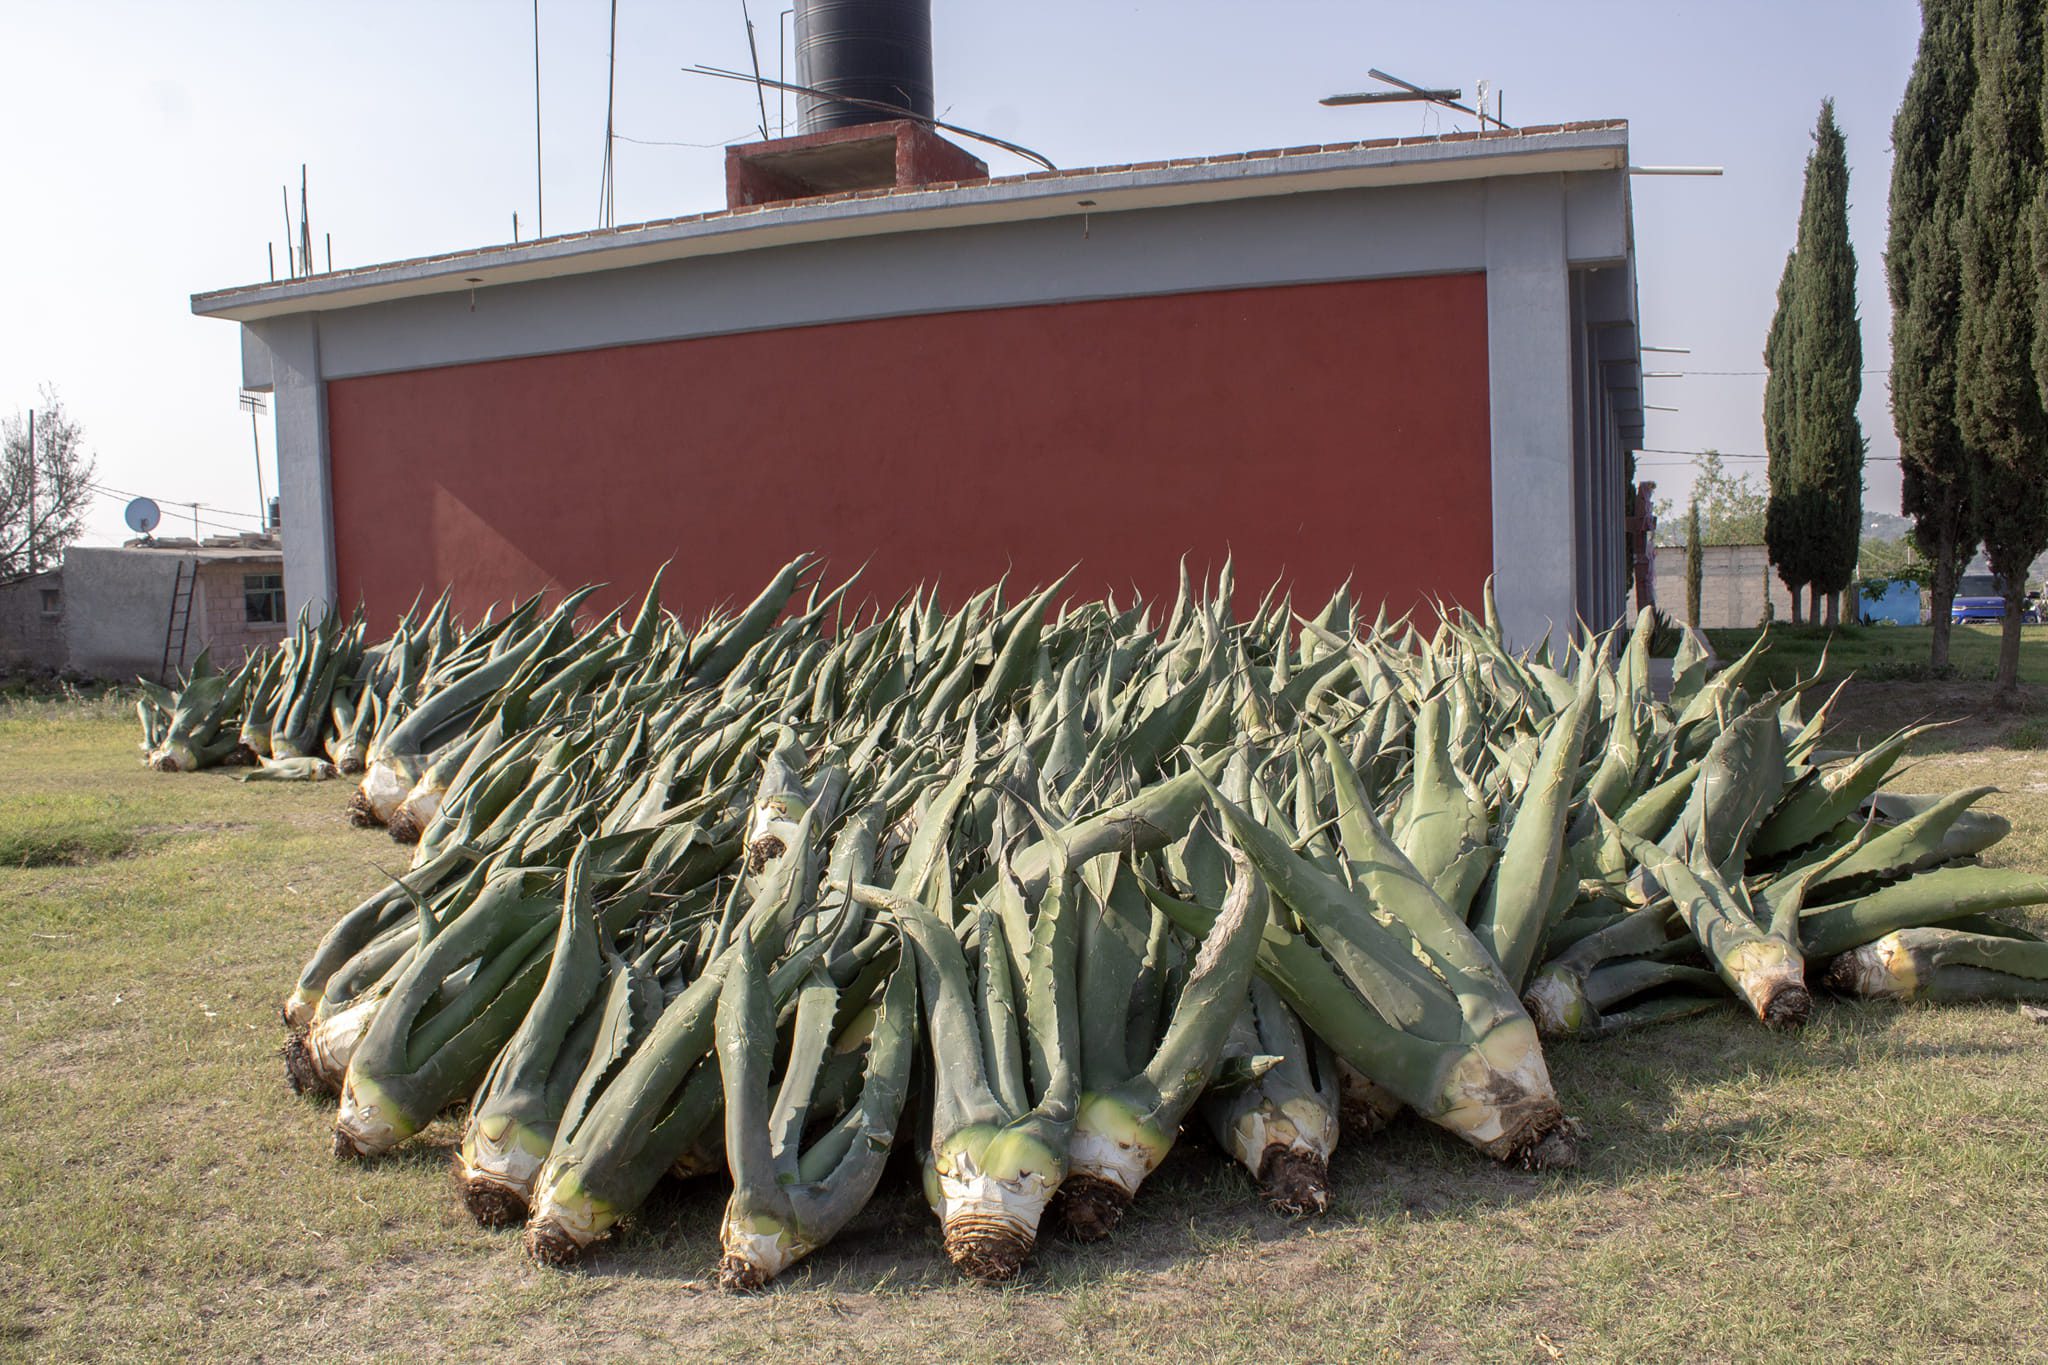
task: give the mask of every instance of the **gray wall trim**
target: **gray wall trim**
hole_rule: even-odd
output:
[[[475,290],[474,295],[437,295],[319,314],[326,377],[338,378],[579,350],[903,316],[1215,290],[1478,271],[1485,265],[1482,186],[1471,183],[1323,194],[1066,220],[1035,221],[899,236],[844,240]]]
[[[319,315],[325,377],[340,378],[598,348],[932,313],[1484,270],[1486,185],[1465,183],[1320,194],[1063,220],[1027,222],[889,237],[844,240],[402,300]],[[1620,182],[1620,172],[1591,177]]]
[[[273,386],[273,368],[272,357],[257,328],[246,326],[241,329],[241,362],[242,370],[241,389],[252,392],[269,392]]]
[[[270,357],[287,608],[293,617],[307,607],[317,616],[336,603],[337,587],[325,381],[321,370],[322,344],[317,318],[309,315],[260,323],[260,341]]]
[[[1615,123],[1481,137],[1401,140],[1014,177],[930,190],[699,215],[526,243],[495,246],[285,282],[273,282],[194,295],[194,313],[245,321],[311,310],[352,307],[392,297],[431,292],[466,293],[472,276],[490,284],[621,268],[688,255],[738,252],[848,236],[922,231],[1025,218],[1107,216],[1117,212],[1341,189],[1572,171],[1624,171],[1627,159],[1627,127]]]
[[[1575,520],[1571,305],[1566,250],[1565,187],[1561,177],[1519,177],[1488,183],[1485,212],[1495,590],[1505,631],[1517,647],[1532,647],[1547,635],[1556,647],[1569,641],[1576,617],[1575,548],[1580,533]]]

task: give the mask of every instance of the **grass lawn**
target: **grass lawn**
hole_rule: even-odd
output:
[[[1778,686],[1812,672],[1825,653],[1830,676],[1854,675],[1870,682],[1927,681],[1931,627],[1873,626],[1838,628],[1775,625],[1769,629],[1769,645],[1761,662],[1764,673]],[[2003,627],[1995,625],[1959,625],[1952,628],[1950,655],[1952,681],[1971,685],[1994,678]],[[2023,632],[2020,673],[2023,683],[2048,688],[2048,626],[2025,626]],[[1717,653],[1731,661],[1749,648],[1762,632],[1748,628],[1707,630]]]
[[[911,1179],[898,1174],[843,1236],[761,1297],[735,1301],[712,1288],[722,1191],[708,1180],[662,1192],[635,1224],[571,1274],[530,1267],[511,1235],[480,1232],[460,1210],[445,1171],[453,1134],[445,1122],[377,1166],[342,1166],[327,1154],[331,1110],[285,1091],[275,1005],[327,924],[404,858],[384,836],[342,822],[343,786],[239,785],[220,774],[152,775],[136,764],[132,718],[108,703],[0,707],[0,1357],[28,1360],[339,1359],[1214,1360],[2042,1360],[2048,1349],[2048,1030],[2007,1006],[1896,1009],[1823,1002],[1803,1035],[1777,1038],[1731,1012],[1549,1052],[1561,1096],[1588,1129],[1582,1170],[1544,1176],[1499,1168],[1414,1123],[1340,1152],[1331,1214],[1301,1223],[1273,1217],[1207,1143],[1188,1137],[1106,1245],[1048,1245],[1018,1285],[994,1291],[957,1282]],[[2000,785],[1986,804],[2016,822],[1994,860],[2048,872],[2048,752],[2005,747],[2012,717],[1987,717],[1932,735],[1900,789]],[[1924,714],[1974,711],[1986,689],[1966,682],[1852,687],[1838,725],[1868,735]]]

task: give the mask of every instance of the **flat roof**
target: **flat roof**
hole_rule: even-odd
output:
[[[1372,140],[849,192],[703,213],[199,293],[190,300],[194,314],[245,322],[316,311],[350,308],[403,298],[639,266],[677,259],[852,237],[1302,193],[1543,173],[1625,170],[1627,163],[1627,121],[1605,120],[1524,128]]]
[[[194,546],[189,542],[181,544],[174,541],[169,543],[140,544],[132,543],[115,546],[75,545],[66,548],[66,556],[76,553],[153,556],[195,560],[205,563],[279,561],[283,558],[281,546]]]

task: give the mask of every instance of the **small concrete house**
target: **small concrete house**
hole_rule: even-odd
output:
[[[232,666],[252,652],[281,642],[289,626],[284,601],[282,549],[274,538],[243,536],[192,540],[162,539],[110,547],[76,546],[67,549],[62,567],[0,589],[0,670],[28,669],[123,681],[140,676],[152,679],[187,668],[207,648],[217,665]]]

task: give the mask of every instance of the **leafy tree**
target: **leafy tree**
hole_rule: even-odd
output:
[[[1932,580],[1934,567],[1918,550],[1917,541],[1911,538],[1883,539],[1872,537],[1863,540],[1859,556],[1859,573],[1867,580],[1906,580],[1927,588]]]
[[[1700,626],[1703,586],[1703,550],[1700,502],[1696,494],[1689,508],[1687,519],[1686,548],[1686,622],[1695,627]]]
[[[2039,0],[1978,0],[1973,23],[1973,59],[1978,78],[1968,121],[1969,161],[1958,232],[1961,296],[1957,333],[1957,421],[1969,448],[1973,512],[1992,570],[2006,584],[2007,608],[1996,680],[1997,698],[2009,704],[2017,700],[2021,602],[2028,565],[2048,544],[2048,415],[2042,401],[2043,360],[2038,275],[2048,248],[2037,241],[2042,231],[2042,18]]]
[[[1969,168],[1968,119],[1976,78],[1971,48],[1974,0],[1922,0],[1923,30],[1915,66],[1893,126],[1894,160],[1886,266],[1893,311],[1891,393],[1894,423],[1900,442],[1903,485],[1901,510],[1914,519],[1914,538],[1923,554],[1932,610],[1931,667],[1944,669],[1949,661],[1950,615],[1957,579],[1973,554],[1977,540],[1969,497],[1970,456],[1956,422],[1956,339],[1961,286],[1956,236]],[[1864,573],[1872,573],[1870,543],[1866,541]]]
[[[1723,456],[1711,449],[1696,455],[1692,501],[1701,511],[1703,545],[1754,545],[1764,543],[1767,493],[1751,475],[1732,475]],[[1662,544],[1674,546],[1682,544],[1686,533],[1682,530],[1671,499],[1659,499],[1656,510]]]
[[[94,460],[85,450],[80,428],[70,419],[54,390],[41,389],[41,404],[33,410],[33,444],[25,413],[0,421],[0,584],[17,581],[58,564],[63,549],[80,534],[92,495],[91,484],[97,474]]]

